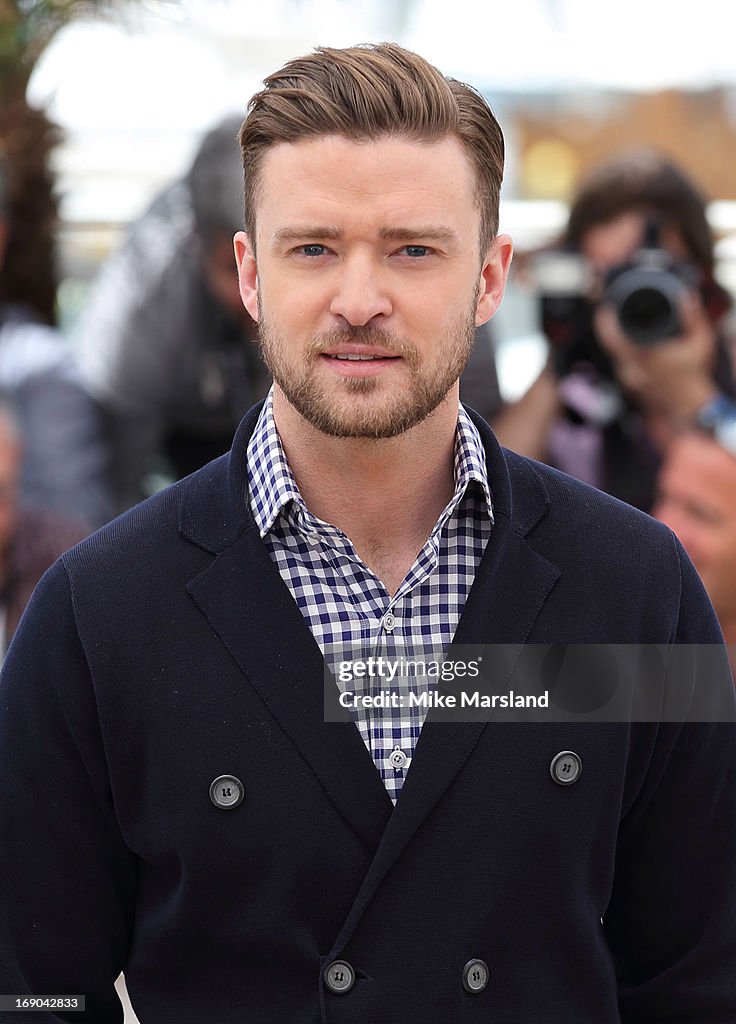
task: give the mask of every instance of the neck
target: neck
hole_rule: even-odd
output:
[[[340,438],[324,435],[305,421],[276,386],[273,403],[274,419],[290,467],[306,505],[315,516],[339,528],[349,537],[362,559],[385,582],[396,575],[405,564],[407,570],[423,546],[443,509],[454,493],[454,449],[458,410],[458,396],[456,387],[423,422],[399,436],[385,439]]]

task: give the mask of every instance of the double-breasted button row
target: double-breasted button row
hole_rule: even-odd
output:
[[[241,803],[244,797],[244,786],[237,777],[228,774],[219,776],[212,781],[209,792],[212,803],[219,809],[228,810],[235,808]],[[566,786],[577,782],[582,772],[582,761],[579,755],[573,751],[565,750],[554,755],[550,765],[550,773],[553,780],[560,785]],[[404,769],[408,761],[408,755],[397,746],[389,757],[389,763],[396,770]]]
[[[346,994],[351,990],[355,982],[355,969],[345,960],[335,960],[324,969],[323,976],[325,987],[334,994]],[[487,987],[490,974],[487,964],[482,959],[474,958],[467,962],[463,969],[461,978],[464,989],[471,994],[477,994]]]

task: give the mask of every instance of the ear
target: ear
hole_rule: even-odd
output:
[[[509,235],[498,235],[487,252],[481,272],[478,301],[476,306],[475,325],[479,326],[486,322],[494,315],[500,304],[505,288],[513,253],[513,244]]]
[[[248,236],[244,231],[239,231],[234,235],[233,242],[239,282],[239,291],[243,304],[253,320],[257,322],[259,318],[258,297],[258,280],[255,256]]]

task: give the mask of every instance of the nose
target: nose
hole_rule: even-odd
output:
[[[367,254],[356,255],[342,261],[338,270],[329,310],[333,316],[341,318],[352,326],[363,326],[369,323],[374,317],[391,315],[392,303],[388,292],[385,271]]]

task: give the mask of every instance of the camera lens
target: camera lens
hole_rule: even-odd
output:
[[[681,330],[678,308],[680,298],[686,286],[680,276],[660,268],[634,266],[615,275],[606,289],[604,300],[612,304],[616,310],[621,328],[634,343],[644,346],[657,343],[678,335]]]
[[[669,296],[653,287],[643,287],[631,292],[624,300],[619,309],[619,321],[624,331],[632,336],[643,334],[653,338],[665,336],[671,330],[674,312]]]

